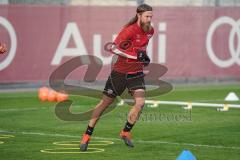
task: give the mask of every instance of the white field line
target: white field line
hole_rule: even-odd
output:
[[[168,145],[183,146],[199,147],[206,148],[224,149],[236,150],[240,150],[240,147],[236,146],[232,146],[214,145],[199,144],[187,143],[171,142],[163,141],[155,140],[155,141],[137,140],[136,140],[133,142],[148,144],[164,144]],[[11,134],[15,134],[32,135],[41,136],[58,137],[74,138],[78,138],[80,141],[81,135],[77,136],[78,135],[59,134],[46,133],[40,132],[23,132],[17,131],[19,132],[12,131],[0,130],[0,134],[1,133],[7,134],[5,133]],[[107,140],[114,141],[120,141],[120,139],[116,138],[97,137],[95,137],[94,135],[93,139]]]
[[[14,111],[12,112],[17,111],[23,111],[36,110],[42,109],[44,108],[40,108],[34,107],[36,108],[14,108],[4,109],[0,109],[0,112],[11,112]]]
[[[24,111],[37,110],[47,109],[54,108],[55,106],[55,104],[51,105],[53,106],[45,107],[39,107],[35,106],[37,107],[22,108],[8,108],[0,109],[0,112],[13,112],[18,111],[16,112],[20,111]],[[84,107],[89,107],[89,105],[73,105],[72,104],[71,109],[78,109]]]

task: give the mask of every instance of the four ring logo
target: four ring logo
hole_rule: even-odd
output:
[[[221,17],[214,21],[210,27],[207,34],[207,38],[206,42],[207,52],[212,62],[218,66],[224,68],[229,67],[234,64],[236,63],[236,64],[240,65],[240,19],[237,21],[229,17],[223,16],[225,17]],[[228,41],[229,49],[231,57],[232,58],[230,58],[226,60],[219,59],[214,52],[212,46],[212,38],[215,31],[220,25],[224,25],[222,24],[229,24],[232,28],[230,32],[229,38]],[[234,40],[235,36],[237,36],[238,42],[237,49],[234,48]]]
[[[1,24],[4,28],[5,27],[9,34],[11,42],[11,47],[8,53],[8,56],[1,62],[0,63],[0,71],[7,67],[12,61],[15,56],[16,51],[17,47],[17,40],[15,31],[13,27],[9,21],[3,17],[0,16],[0,26]]]

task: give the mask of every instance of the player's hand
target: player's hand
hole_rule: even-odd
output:
[[[150,58],[147,56],[146,51],[140,50],[138,50],[137,53],[137,59],[145,65],[143,66],[148,66],[150,62]]]
[[[4,54],[7,50],[6,44],[2,43],[0,43],[0,54]]]

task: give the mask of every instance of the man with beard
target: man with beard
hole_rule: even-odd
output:
[[[106,108],[112,104],[116,96],[120,96],[124,91],[127,87],[129,92],[133,96],[135,103],[128,115],[126,123],[124,127],[120,133],[120,138],[122,138],[126,145],[130,147],[134,146],[131,140],[131,135],[130,131],[136,122],[144,106],[145,100],[145,87],[144,78],[143,67],[148,65],[150,62],[150,60],[146,53],[146,49],[150,38],[153,36],[154,30],[151,24],[152,16],[152,7],[146,4],[142,4],[137,7],[136,16],[129,21],[118,35],[114,42],[114,46],[111,51],[119,56],[116,62],[113,66],[113,69],[107,81],[103,92],[103,96],[101,100],[97,105],[94,110],[92,114],[91,119],[89,123],[86,131],[83,135],[82,139],[80,143],[80,151],[86,151],[94,128],[99,118]]]

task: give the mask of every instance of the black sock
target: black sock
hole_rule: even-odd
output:
[[[134,125],[135,124],[132,124],[127,121],[123,130],[125,132],[130,132],[132,128]]]
[[[95,127],[90,127],[89,124],[85,133],[86,134],[90,135],[91,136],[93,132],[94,128]]]

